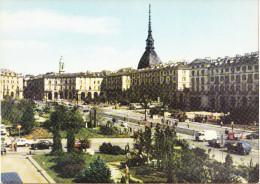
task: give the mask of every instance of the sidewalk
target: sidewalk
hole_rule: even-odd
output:
[[[23,183],[48,183],[48,182],[41,174],[31,163],[25,156],[19,155],[6,155],[1,157],[1,174],[7,175],[11,173],[11,174],[15,175],[20,178]],[[5,178],[5,183],[7,179],[8,180],[8,178]],[[9,181],[11,181],[12,178],[10,178]]]

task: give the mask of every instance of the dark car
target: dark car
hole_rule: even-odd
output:
[[[37,143],[31,144],[31,148],[34,149],[49,149],[53,144],[51,141],[47,140],[39,140]]]
[[[209,145],[212,147],[221,148],[222,147],[221,143],[221,139],[217,138],[219,139],[213,139],[209,141]]]
[[[246,135],[246,139],[259,139],[259,134],[257,133],[252,133],[248,135]]]
[[[228,143],[227,148],[230,153],[237,153],[245,155],[243,154],[249,154],[252,148],[251,145],[245,142],[237,142],[233,144],[229,144]]]

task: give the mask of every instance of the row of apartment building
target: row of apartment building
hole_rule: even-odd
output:
[[[161,64],[151,68],[145,68],[137,70],[129,68],[122,69],[116,72],[106,73],[102,72],[72,73],[64,73],[64,71],[57,73],[48,73],[43,75],[33,76],[23,76],[7,70],[1,70],[1,100],[6,96],[11,96],[15,98],[28,98],[37,100],[74,99],[84,100],[87,98],[97,98],[104,95],[108,97],[114,95],[116,99],[120,95],[134,102],[138,101],[137,96],[146,95],[154,100],[160,98],[166,100],[177,100],[183,103],[187,103],[195,109],[225,109],[232,105],[237,107],[244,106],[254,103],[258,104],[259,94],[259,70],[258,52],[253,52],[243,56],[229,57],[213,59],[209,58],[195,60],[189,64],[184,62]],[[61,69],[64,70],[64,64]]]

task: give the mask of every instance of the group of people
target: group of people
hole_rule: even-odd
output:
[[[11,143],[11,150],[17,152],[17,148],[18,146],[16,140],[12,140]]]

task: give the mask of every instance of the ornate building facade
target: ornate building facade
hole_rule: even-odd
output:
[[[100,86],[103,79],[100,74],[84,73],[63,73],[63,74],[52,73],[50,74],[46,74],[37,76],[27,81],[27,88],[26,90],[28,94],[25,94],[30,98],[40,100],[53,100],[64,99],[71,100],[73,99],[84,100],[87,98],[97,98],[100,94]]]
[[[228,111],[232,107],[245,107],[251,104],[257,105],[259,100],[259,56],[258,52],[253,52],[250,54],[245,54],[244,56],[236,55],[236,57],[229,57],[214,59],[207,58],[203,59],[197,59],[190,63],[191,71],[191,85],[189,99],[191,107],[198,109],[220,110],[224,111]]]
[[[22,99],[23,97],[23,78],[22,74],[20,74],[10,71],[6,69],[1,69],[1,100],[8,96],[19,99]]]

